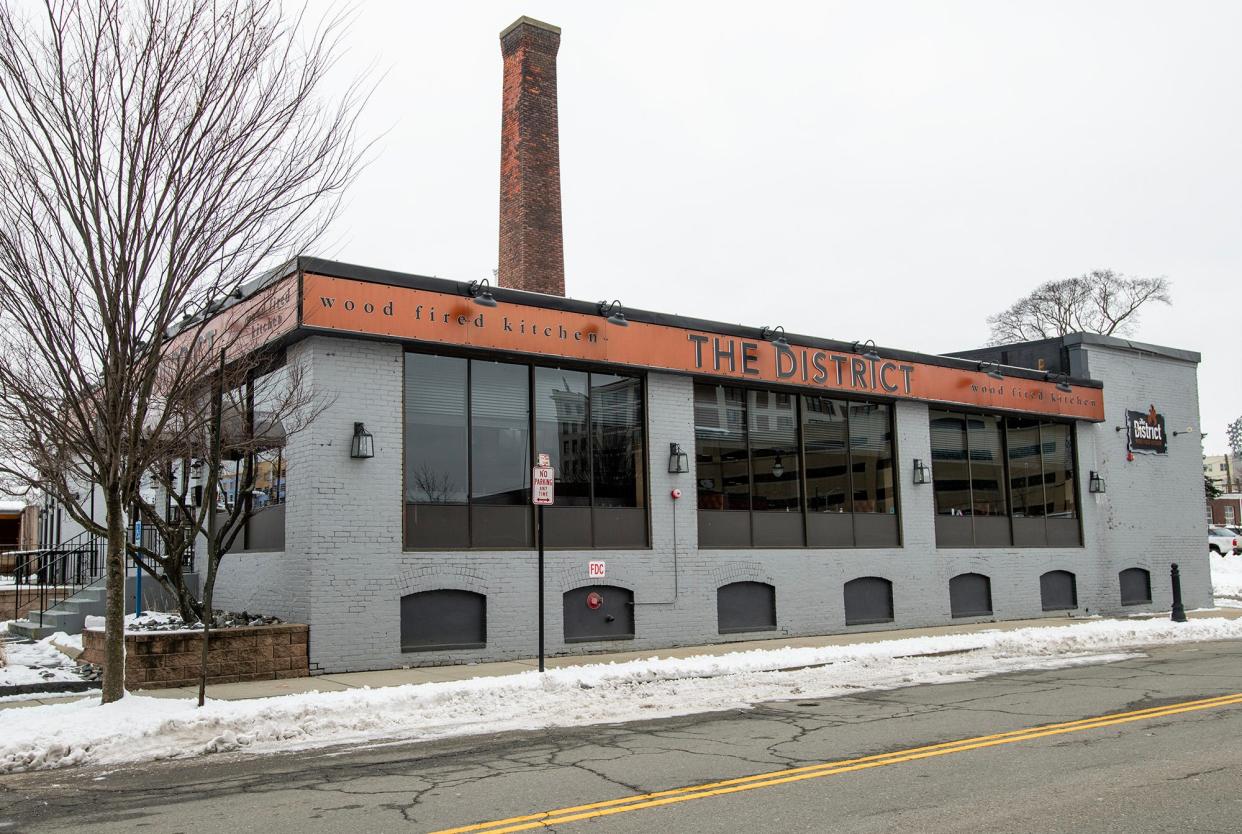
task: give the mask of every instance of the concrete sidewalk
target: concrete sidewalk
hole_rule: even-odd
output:
[[[619,662],[650,658],[682,658],[705,655],[719,655],[750,650],[834,646],[871,643],[919,637],[975,633],[985,631],[1009,631],[1033,627],[1060,627],[1108,619],[1148,619],[1169,617],[1168,612],[1137,615],[1130,618],[1069,617],[963,623],[954,625],[803,637],[788,637],[651,650],[548,657],[545,666],[552,668]],[[211,700],[244,700],[307,692],[329,692],[368,687],[375,688],[506,675],[537,669],[537,657],[510,661],[321,675],[304,678],[209,685],[207,693]],[[137,691],[144,696],[164,698],[197,698],[197,687],[178,687]],[[75,700],[84,696],[78,694],[0,703],[0,710]],[[1242,608],[1189,611],[1187,617],[1242,619]]]

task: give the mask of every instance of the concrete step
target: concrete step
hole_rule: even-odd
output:
[[[48,634],[60,631],[70,634],[81,633],[86,615],[58,607],[41,612],[31,612],[25,620],[35,626],[40,626],[49,629]]]
[[[9,633],[34,640],[39,640],[61,630],[47,625],[39,626],[37,620],[32,621],[26,618],[10,622],[8,627]]]
[[[106,588],[101,585],[97,587],[88,587],[80,591],[74,596],[73,600],[89,600],[97,603],[102,606],[106,601]]]
[[[103,616],[107,607],[103,601],[90,598],[75,597],[61,602],[49,609],[53,611],[62,611],[81,615],[84,617],[88,615]]]

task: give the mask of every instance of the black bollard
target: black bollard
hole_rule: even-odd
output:
[[[1182,623],[1187,621],[1185,610],[1183,605],[1180,578],[1180,573],[1178,564],[1174,563],[1171,566],[1171,579],[1173,599],[1171,621]]]

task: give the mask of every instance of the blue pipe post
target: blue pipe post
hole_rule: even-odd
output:
[[[142,615],[142,572],[137,558],[135,558],[136,590],[134,611],[135,617]],[[142,524],[141,520],[135,520],[134,529],[136,544],[141,544],[142,538]]]

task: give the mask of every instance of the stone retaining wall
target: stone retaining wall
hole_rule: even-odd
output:
[[[41,602],[36,589],[32,586],[25,586],[21,589],[22,601],[18,606],[17,601],[19,592],[16,587],[0,587],[0,620],[24,618],[31,610],[37,611]],[[48,591],[46,602],[48,607],[68,595],[69,591],[62,588],[55,588]]]
[[[267,626],[221,629],[211,631],[208,664],[208,683],[222,683],[308,677],[308,626],[299,623]],[[201,634],[189,631],[157,632],[126,634],[126,688],[131,690],[183,686],[197,684],[202,649]],[[79,661],[103,666],[104,640],[103,630],[85,630],[83,634],[83,653]]]

